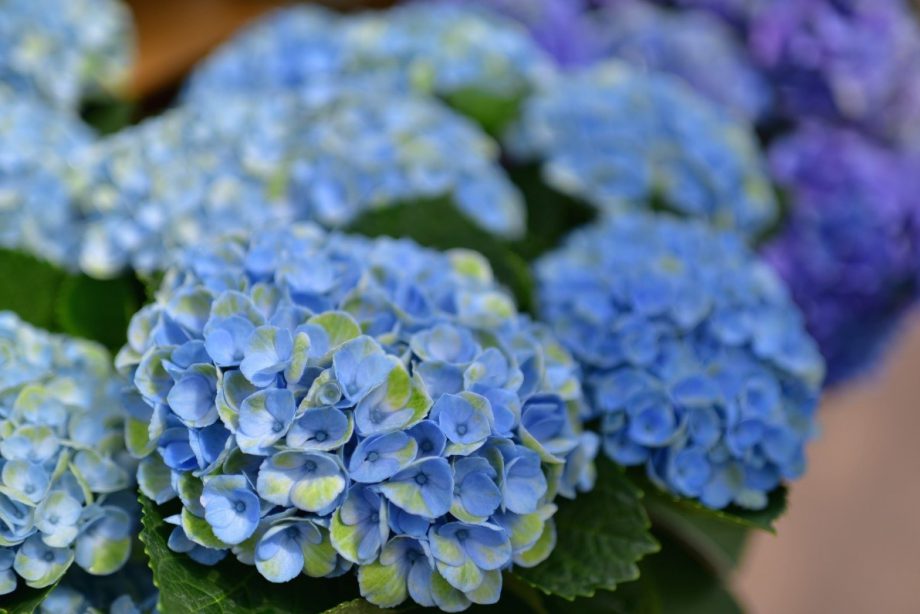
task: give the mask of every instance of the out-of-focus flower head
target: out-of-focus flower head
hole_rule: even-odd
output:
[[[380,89],[396,91],[414,90],[448,97],[472,91],[502,99],[512,99],[522,96],[549,76],[551,70],[549,61],[523,30],[513,23],[489,12],[439,3],[425,3],[404,6],[381,12],[369,12],[347,17],[336,17],[313,8],[301,7],[280,10],[249,28],[206,60],[190,79],[186,93],[188,99],[223,91],[249,91],[294,90],[307,86],[314,90],[322,82],[340,84],[344,81],[371,82],[375,97],[383,94]]]
[[[767,111],[772,101],[770,85],[752,64],[747,51],[729,27],[717,18],[702,11],[677,12],[658,8],[641,0],[621,0],[593,12],[590,20],[600,57],[616,57],[636,66],[672,74],[684,80],[699,94],[731,110],[747,120],[757,120]]]
[[[828,363],[830,384],[863,371],[876,361],[895,321],[914,296],[915,280],[912,272],[920,261],[916,227],[920,203],[907,158],[852,131],[812,123],[773,145],[770,159],[776,179],[795,202],[781,233],[766,246],[764,255],[786,281]]]
[[[167,275],[156,302],[136,314],[117,364],[135,383],[136,393],[128,403],[128,449],[142,459],[137,476],[142,491],[160,503],[179,495],[183,506],[168,545],[206,565],[232,554],[272,582],[286,582],[302,574],[330,578],[356,567],[362,594],[372,603],[390,608],[410,597],[419,604],[456,612],[474,603],[495,603],[501,594],[501,571],[515,565],[534,566],[554,548],[554,497],[592,488],[597,437],[580,431],[578,418],[584,410],[574,362],[542,327],[517,314],[513,301],[494,282],[487,262],[473,251],[435,252],[405,241],[326,235],[314,226],[295,226],[287,230],[256,232],[250,240],[229,238],[188,250],[179,267]]]
[[[173,248],[196,244],[209,236],[297,219],[315,221],[335,227],[346,225],[370,209],[446,196],[485,231],[514,237],[523,230],[525,215],[521,197],[497,167],[498,146],[475,126],[432,101],[407,95],[393,96],[383,106],[358,91],[344,88],[340,91],[315,91],[313,96],[287,94],[257,98],[237,95],[204,97],[100,141],[75,162],[77,208],[88,222],[80,266],[91,275],[109,276],[130,265],[142,273],[164,268]]]
[[[71,208],[65,177],[67,173],[66,158],[92,141],[91,134],[78,118],[65,111],[60,111],[45,105],[42,100],[29,96],[16,95],[0,87],[0,246],[24,250],[68,268],[74,269],[80,238],[79,223]]]
[[[72,110],[78,107],[81,99],[98,91],[115,87],[124,75],[132,58],[133,36],[129,12],[119,0],[7,0],[0,15],[0,83],[20,92],[41,96],[51,104]]]
[[[521,120],[509,131],[508,144],[517,158],[542,160],[544,178],[553,187],[608,211],[662,206],[683,216],[703,219],[716,226],[735,229],[749,237],[762,232],[777,216],[777,206],[756,145],[746,124],[732,120],[675,79],[663,74],[637,72],[618,62],[607,62],[582,72],[568,74],[524,103]]]
[[[129,557],[134,520],[117,501],[117,495],[132,484],[132,477],[125,466],[132,464],[125,453],[118,382],[111,368],[108,352],[93,343],[52,335],[27,324],[10,312],[0,312],[0,482],[0,594],[12,593],[21,583],[37,589],[54,584],[74,562],[92,575],[106,575],[119,569]]]
[[[482,6],[518,21],[528,29],[536,42],[560,65],[566,67],[582,66],[596,61],[599,57],[600,46],[588,14],[591,3],[589,0],[447,0],[457,4]]]
[[[746,248],[739,235],[715,231],[703,223],[644,213],[615,216],[590,228],[573,233],[562,248],[537,263],[540,313],[583,367],[586,396],[601,421],[604,451],[622,465],[645,465],[649,476],[662,487],[681,496],[697,498],[706,506],[720,509],[732,504],[755,509],[765,507],[768,493],[784,481],[800,476],[805,468],[804,446],[815,430],[814,418],[824,367],[816,345],[806,333],[799,314],[779,279]]]
[[[920,118],[920,29],[908,3],[902,0],[804,0],[793,2],[762,2],[752,13],[748,26],[748,43],[755,60],[771,73],[783,110],[796,117],[838,118],[874,129],[877,133],[897,140],[916,139],[920,134],[917,124]]]

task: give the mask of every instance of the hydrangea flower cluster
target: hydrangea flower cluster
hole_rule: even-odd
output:
[[[67,157],[92,141],[91,133],[76,117],[45,105],[40,99],[11,93],[0,86],[0,246],[25,250],[72,269],[78,248],[79,234],[73,231],[79,225],[70,207],[65,179]]]
[[[770,75],[775,84],[783,112],[794,117],[818,117],[856,123],[870,129],[876,134],[916,145],[920,132],[920,32],[912,7],[904,0],[808,0],[795,2],[761,1],[747,22],[747,37],[752,56]]]
[[[213,564],[231,553],[272,582],[286,582],[303,573],[313,577],[339,576],[355,566],[363,597],[386,608],[411,598],[420,604],[458,612],[473,603],[494,603],[500,596],[503,569],[541,562],[554,547],[555,494],[571,497],[593,485],[597,436],[579,432],[578,414],[583,411],[575,363],[544,329],[518,314],[511,299],[494,284],[488,264],[477,254],[460,250],[442,255],[409,242],[326,235],[313,226],[296,226],[194,248],[166,279],[156,302],[136,314],[117,363],[133,380],[137,392],[128,404],[128,447],[142,459],[137,475],[142,492],[161,503],[178,495],[183,504],[168,545],[204,564]]]
[[[916,296],[916,281],[913,274],[920,259],[920,243],[915,235],[920,213],[920,199],[909,168],[910,160],[852,131],[820,125],[808,125],[774,145],[770,159],[776,179],[790,193],[796,203],[781,233],[765,247],[765,256],[789,286],[828,363],[829,384],[863,371],[876,360],[900,314]]]
[[[673,74],[688,82],[698,93],[730,109],[745,119],[752,120],[762,115],[771,103],[771,90],[764,78],[754,67],[733,30],[720,20],[701,11],[683,13],[660,9],[642,0],[620,0],[599,3],[586,0],[478,0],[476,4],[484,6],[515,19],[527,27],[535,40],[563,67],[585,66],[607,58],[618,58],[635,65]]]
[[[765,507],[768,493],[783,481],[798,477],[805,468],[804,446],[815,430],[814,417],[824,365],[783,285],[767,266],[757,261],[737,234],[715,231],[701,222],[643,213],[620,215],[571,235],[564,246],[536,263],[541,313],[584,369],[585,393],[600,420],[605,453],[620,465],[645,465],[650,479],[677,495],[695,498],[713,509],[733,504],[754,509]]]
[[[76,109],[82,97],[101,88],[111,88],[121,79],[131,59],[132,36],[130,15],[119,0],[5,0],[0,20],[0,83],[20,92],[41,97],[51,104],[66,109]]]
[[[750,237],[764,230],[777,215],[777,206],[753,137],[744,124],[733,121],[670,76],[636,72],[623,64],[608,61],[585,71],[569,74],[525,102],[520,122],[512,128],[508,143],[517,157],[543,160],[543,174],[548,184],[565,193],[582,199],[606,211],[620,212],[625,209],[661,205],[684,216],[704,219],[716,226],[735,229]]]
[[[383,106],[345,87],[340,91],[317,91],[315,97],[286,95],[256,99],[243,96],[223,96],[195,101],[104,139],[75,160],[75,207],[88,222],[80,262],[82,269],[94,276],[111,276],[129,265],[144,273],[163,268],[173,249],[197,243],[207,236],[297,219],[316,221],[328,226],[345,226],[370,209],[449,195],[460,209],[487,231],[514,237],[523,230],[525,214],[520,195],[497,168],[497,145],[469,122],[433,101],[407,96],[392,98]]]
[[[635,65],[672,74],[686,81],[695,92],[733,111],[746,120],[756,120],[767,112],[772,102],[771,86],[755,67],[731,29],[722,21],[701,11],[677,12],[660,9],[642,0],[617,0],[608,7],[591,13],[590,24],[594,28],[600,57],[615,57]]]
[[[216,92],[289,90],[324,83],[371,80],[370,90],[379,93],[379,88],[391,88],[395,91],[415,90],[445,96],[473,91],[505,99],[514,99],[526,93],[550,75],[550,62],[524,32],[513,23],[488,12],[438,3],[422,3],[397,7],[382,13],[365,13],[339,18],[313,8],[299,7],[280,10],[249,28],[203,63],[190,78],[186,93],[187,97],[209,96]]]
[[[466,6],[475,5],[497,12],[519,22],[529,30],[533,38],[561,67],[574,67],[586,65],[598,59],[598,42],[588,16],[591,0],[448,0]],[[415,0],[422,3],[426,0]]]
[[[132,464],[125,454],[118,386],[106,351],[93,343],[53,335],[31,327],[10,312],[0,312],[0,519],[0,595],[12,593],[22,581],[32,588],[43,588],[56,582],[74,562],[90,574],[105,575],[120,569],[130,554],[133,519],[121,506],[111,504],[112,495],[129,487],[133,479],[124,466]]]

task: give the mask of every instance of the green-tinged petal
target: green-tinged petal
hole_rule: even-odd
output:
[[[298,382],[302,377],[307,365],[311,341],[309,336],[303,332],[299,332],[294,337],[293,342],[294,342],[291,362],[285,370],[284,375],[287,382],[294,383]]]
[[[173,488],[170,469],[165,465],[159,455],[152,455],[141,460],[138,467],[137,475],[138,487],[143,494],[158,504],[163,504],[176,496],[176,492]]]
[[[361,328],[351,315],[343,311],[330,311],[312,317],[308,320],[308,324],[316,325],[322,328],[326,333],[328,337],[328,352],[331,352],[343,344],[361,335]]]
[[[542,462],[549,464],[554,464],[559,465],[564,464],[565,459],[554,455],[547,451],[543,445],[535,438],[521,425],[518,429],[518,434],[523,445],[539,454]]]
[[[448,443],[445,452],[445,456],[467,456],[478,450],[487,442],[486,438],[484,440],[467,444],[455,443]]]
[[[557,538],[555,524],[551,518],[545,524],[543,532],[539,538],[533,546],[527,550],[513,555],[513,559],[515,564],[522,567],[534,567],[547,559],[555,547]]]
[[[84,545],[79,541],[77,542],[76,557],[79,565],[89,573],[95,575],[108,575],[115,572],[123,566],[130,556],[132,541],[130,536],[119,539],[96,540],[90,545]]]
[[[358,568],[358,579],[361,595],[368,601],[382,608],[392,608],[402,603],[408,598],[406,570],[400,564],[384,565],[379,562],[375,562],[368,565],[363,565]]]
[[[429,507],[422,495],[421,487],[414,482],[386,482],[379,485],[380,492],[386,496],[386,498],[402,509],[414,514],[421,515],[430,516]]]
[[[202,480],[188,473],[184,473],[179,475],[176,481],[176,489],[184,508],[188,509],[194,514],[201,517],[204,517],[204,509],[200,501],[203,490],[203,484]]]
[[[448,612],[459,612],[464,610],[469,607],[470,601],[464,594],[456,589],[436,572],[431,575],[431,594],[437,606],[442,610]]]
[[[359,532],[360,525],[347,525],[341,519],[341,510],[336,510],[331,519],[330,526],[330,535],[331,543],[335,550],[344,558],[354,563],[358,563],[360,559],[358,552],[359,545],[363,534]]]
[[[181,514],[181,525],[190,540],[206,548],[219,549],[225,549],[230,546],[215,536],[212,528],[205,519],[194,515],[188,509],[183,507]]]
[[[125,444],[128,451],[132,456],[139,459],[147,457],[156,449],[157,441],[150,439],[149,427],[149,423],[127,416],[125,419]]]
[[[463,249],[454,249],[446,252],[454,272],[465,278],[484,284],[490,284],[493,280],[493,271],[487,259],[479,253],[471,250]]]
[[[446,564],[437,560],[437,568],[442,577],[450,583],[455,588],[463,592],[471,591],[479,587],[483,580],[483,573],[469,557],[465,557],[463,563],[457,566]]]
[[[341,475],[335,474],[300,480],[292,487],[290,496],[293,504],[300,509],[307,511],[316,512],[320,511],[332,504],[339,495],[345,490],[347,483],[346,479]]]
[[[491,570],[483,573],[484,578],[480,586],[471,591],[466,591],[465,595],[471,602],[483,605],[488,605],[497,603],[500,599],[502,587],[502,574],[500,570]]]
[[[239,370],[224,372],[220,376],[216,401],[218,414],[224,425],[234,433],[238,428],[238,418],[241,405],[246,398],[260,389],[249,382]]]
[[[448,564],[458,566],[462,564],[466,559],[466,555],[459,542],[454,539],[441,536],[437,530],[430,530],[428,536],[432,552],[437,559]]]
[[[324,529],[320,529],[322,536],[322,541],[317,544],[304,540],[302,544],[302,548],[304,557],[304,573],[311,577],[325,577],[332,573],[336,568],[337,558],[337,554],[330,540],[329,533]]]

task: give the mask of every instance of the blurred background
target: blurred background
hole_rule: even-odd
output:
[[[778,535],[757,534],[750,543],[735,585],[745,605],[754,613],[871,612],[920,612],[920,596],[915,585],[920,567],[920,532],[913,528],[920,505],[920,447],[915,438],[920,431],[920,416],[915,399],[920,399],[920,316],[904,326],[883,368],[857,383],[838,389],[826,398],[821,416],[822,436],[810,447],[808,474],[791,488],[788,514],[778,522]],[[276,0],[128,0],[137,21],[139,51],[128,93],[130,98],[147,103],[168,99],[183,75],[201,57],[245,23],[283,2]],[[329,0],[323,3],[336,8],[353,8],[356,2]],[[360,3],[365,6],[386,6],[389,2],[383,0]]]

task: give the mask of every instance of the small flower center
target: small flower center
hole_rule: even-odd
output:
[[[237,513],[241,513],[245,511],[246,507],[246,503],[240,500],[237,500],[234,504],[234,508]]]
[[[52,525],[56,525],[59,521],[60,519],[58,515],[54,514],[53,514],[47,519],[48,523]]]
[[[305,471],[310,472],[310,473],[315,472],[317,468],[317,463],[312,460],[308,460],[304,463],[304,467]]]
[[[423,453],[428,453],[433,451],[434,447],[433,443],[429,440],[424,440],[421,444],[420,448]]]
[[[458,541],[465,541],[469,536],[469,532],[465,529],[461,529],[457,531],[455,535]]]
[[[323,442],[327,440],[328,438],[328,433],[324,431],[319,431],[314,435],[314,439],[318,442]]]
[[[55,557],[53,552],[49,550],[44,553],[43,557],[46,562],[51,562],[53,561]]]
[[[370,519],[372,523],[378,523],[380,518],[379,513],[375,512],[371,514]]]
[[[31,494],[35,492],[36,488],[33,484],[27,484],[24,488],[24,492],[27,494]]]
[[[461,436],[465,435],[468,431],[468,427],[465,423],[461,423],[456,426],[456,430],[457,434]]]
[[[421,486],[425,485],[428,481],[428,477],[425,473],[420,473],[416,475],[414,479],[417,484]]]
[[[279,420],[275,420],[272,425],[272,430],[274,433],[278,433],[282,431],[284,427],[283,423]]]
[[[378,460],[379,456],[379,453],[375,451],[371,451],[366,455],[365,460],[372,463]]]

